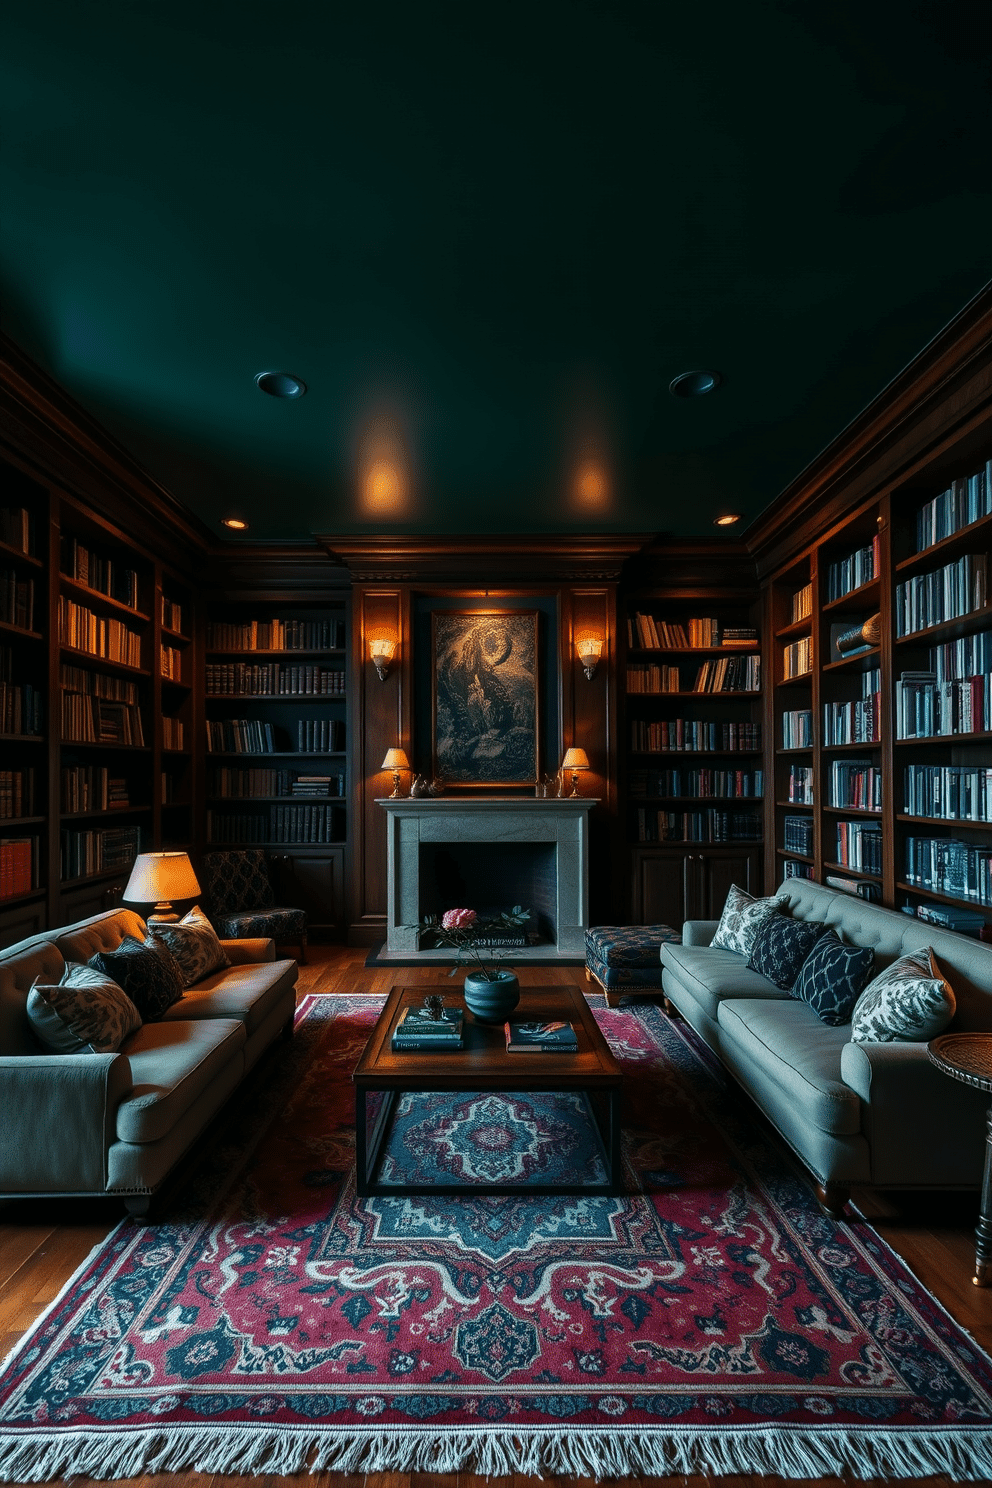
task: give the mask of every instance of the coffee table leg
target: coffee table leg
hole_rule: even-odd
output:
[[[609,1091],[609,1128],[610,1144],[609,1148],[610,1160],[610,1183],[612,1194],[620,1193],[621,1174],[620,1108],[620,1091],[614,1088]]]
[[[979,1221],[976,1228],[976,1262],[973,1283],[980,1287],[987,1286],[992,1278],[992,1193],[992,1106],[990,1106],[987,1119],[986,1149]]]
[[[356,1090],[356,1190],[359,1197],[368,1197],[367,1145],[367,1092],[363,1087]]]

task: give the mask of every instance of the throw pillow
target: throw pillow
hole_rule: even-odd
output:
[[[189,988],[213,971],[228,967],[231,963],[211,923],[199,906],[195,906],[178,922],[154,922],[149,924],[149,935],[164,944],[171,953],[179,968],[185,988]]]
[[[926,947],[905,955],[879,974],[863,991],[853,1010],[851,1036],[853,1042],[928,1041],[945,1029],[953,1017],[956,1005],[954,993],[939,966],[931,948]]]
[[[822,1021],[831,1026],[840,1026],[849,1022],[855,1005],[873,970],[874,952],[871,947],[845,945],[831,929],[817,940],[802,966],[792,989],[792,996],[808,1002]]]
[[[823,933],[823,924],[789,918],[781,914],[772,914],[762,921],[755,937],[747,965],[782,989],[791,991],[799,971],[816,942]]]
[[[124,937],[116,951],[95,953],[90,959],[88,965],[113,979],[129,996],[146,1022],[155,1020],[183,995],[182,975],[168,947],[150,935],[143,943],[130,935]]]
[[[33,1033],[46,1052],[58,1054],[83,1052],[106,1053],[116,1052],[126,1037],[141,1026],[142,1020],[133,1002],[116,982],[87,965],[68,963],[58,985],[44,984],[38,978],[29,990],[26,1009],[28,1020]]]
[[[777,898],[756,899],[733,884],[729,891],[719,924],[711,943],[714,946],[734,951],[745,956],[749,955],[756,935],[763,921],[769,916],[778,913],[782,902]]]

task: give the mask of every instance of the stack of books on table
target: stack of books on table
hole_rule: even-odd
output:
[[[392,1036],[391,1045],[393,1052],[435,1050],[459,1050],[463,1048],[463,1012],[457,1008],[446,1009],[440,1019],[433,1018],[426,1008],[408,1008],[403,1011]]]
[[[577,1051],[577,1036],[571,1023],[563,1021],[507,1021],[504,1026],[507,1052],[537,1052],[554,1051],[572,1054]]]

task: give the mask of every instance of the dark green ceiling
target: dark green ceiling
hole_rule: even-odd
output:
[[[6,330],[205,522],[240,508],[257,539],[367,530],[478,532],[596,529],[707,533],[721,508],[756,515],[989,278],[988,5],[983,1],[716,0],[712,3],[502,3],[258,4],[250,0],[38,0],[6,9],[0,28],[3,313]],[[673,375],[696,366],[720,369],[726,383],[708,398],[677,401],[666,390]],[[265,398],[252,378],[266,368],[297,373],[310,389],[297,403]],[[379,461],[399,471],[383,510],[369,512],[367,473]]]

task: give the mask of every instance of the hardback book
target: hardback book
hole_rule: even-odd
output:
[[[574,1053],[577,1049],[577,1036],[571,1023],[562,1021],[540,1022],[536,1021],[507,1021],[504,1026],[507,1052],[557,1051]]]
[[[463,1022],[463,1011],[459,1008],[446,1009],[441,1019],[432,1018],[424,1008],[408,1008],[403,1011],[393,1033],[393,1045],[415,1041],[422,1045],[426,1041],[439,1046],[456,1045],[461,1047]]]

